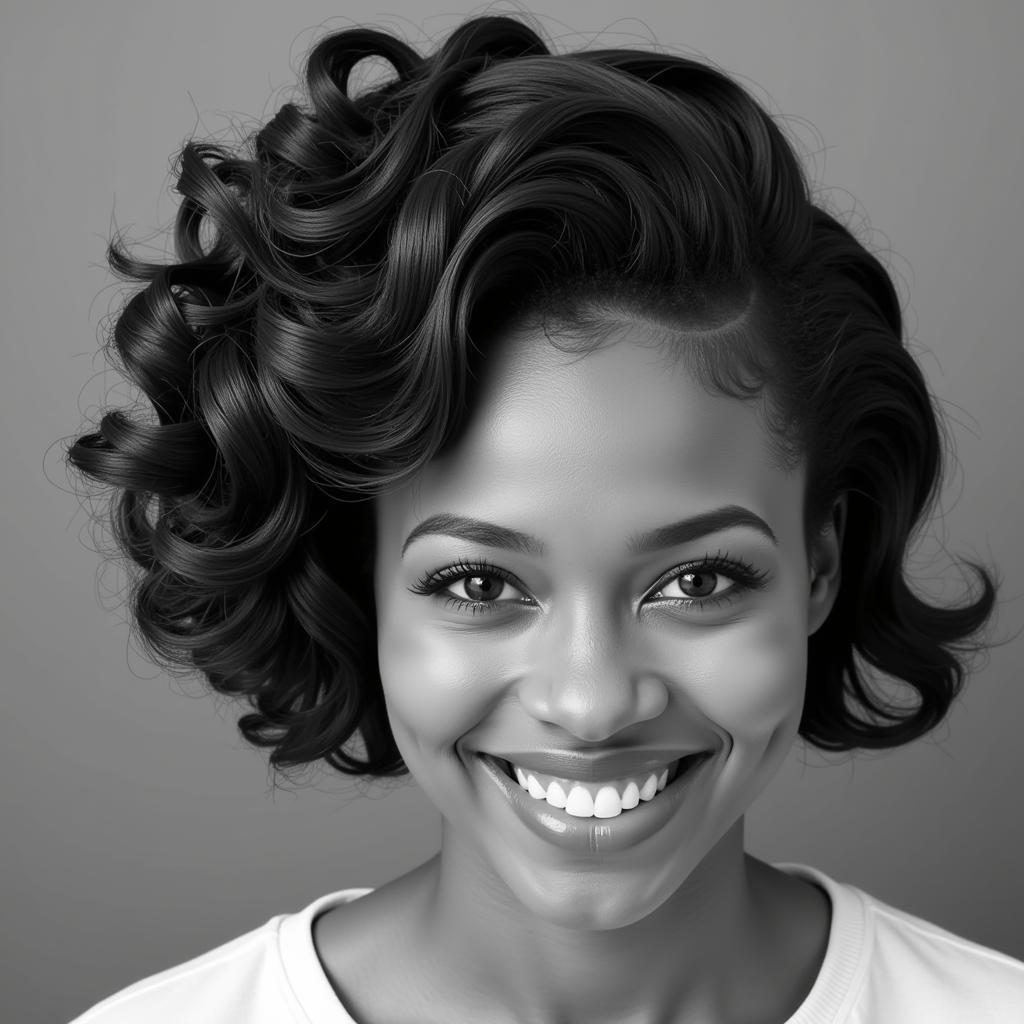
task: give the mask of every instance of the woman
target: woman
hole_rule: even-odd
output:
[[[743,850],[743,816],[800,736],[825,750],[894,747],[925,735],[945,718],[996,598],[993,580],[980,566],[976,598],[954,608],[933,607],[913,592],[902,568],[909,538],[930,509],[943,465],[939,423],[920,371],[903,344],[899,303],[883,266],[811,198],[797,159],[769,116],[731,79],[693,60],[624,49],[553,55],[533,28],[504,16],[468,20],[428,59],[378,30],[349,29],[322,40],[308,59],[308,109],[288,104],[240,150],[191,143],[182,151],[176,265],[147,265],[113,244],[111,266],[144,286],[125,307],[112,338],[125,370],[146,392],[159,421],[145,424],[114,411],[68,452],[78,470],[119,488],[113,522],[123,549],[141,568],[132,611],[155,655],[200,670],[215,689],[250,701],[239,727],[281,769],[323,760],[347,775],[413,775],[443,815],[438,855],[378,890],[346,889],[115,995],[78,1019],[84,1024],[136,1021],[425,1021],[1005,1022],[1024,1007],[1024,964],[910,916],[804,865],[766,865]],[[352,66],[371,54],[388,59],[396,76],[360,96],[347,93]],[[875,670],[911,686],[917,703],[895,708],[872,679]]]

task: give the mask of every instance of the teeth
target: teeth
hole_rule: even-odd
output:
[[[592,817],[594,813],[594,801],[587,789],[577,785],[570,790],[566,804],[565,809],[568,814],[579,817]]]
[[[549,786],[546,793],[546,799],[548,803],[560,809],[566,807],[568,798],[567,794],[563,788],[557,781],[552,781]]]
[[[619,793],[612,786],[604,786],[599,791],[594,801],[594,816],[600,818],[608,818],[618,816],[622,810],[622,801]]]
[[[660,771],[606,783],[585,783],[569,779],[556,779],[512,765],[519,784],[535,799],[543,800],[573,816],[582,817],[613,818],[625,811],[635,808],[641,801],[648,802],[666,786],[670,769],[669,765]]]

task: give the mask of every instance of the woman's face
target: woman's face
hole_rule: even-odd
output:
[[[379,498],[376,582],[380,669],[392,730],[412,775],[446,818],[445,839],[472,851],[473,861],[535,914],[571,927],[608,928],[637,921],[669,898],[740,818],[779,768],[796,735],[804,696],[807,638],[825,619],[837,587],[835,532],[822,534],[820,557],[808,559],[802,524],[803,472],[776,466],[758,407],[704,392],[681,366],[668,367],[651,327],[638,323],[617,332],[606,347],[582,356],[559,352],[539,331],[521,328],[499,340],[471,420],[456,446],[412,481]],[[700,754],[663,790],[631,807],[646,778],[685,756]],[[533,772],[538,800],[504,772],[506,760]],[[588,794],[602,815],[586,817]]]

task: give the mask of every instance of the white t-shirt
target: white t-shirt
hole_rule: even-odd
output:
[[[1024,1024],[1024,962],[959,937],[935,925],[888,906],[855,887],[838,882],[806,864],[781,863],[774,867],[817,883],[831,897],[832,915],[828,947],[816,981],[801,1007],[784,1024]],[[75,1019],[71,1024],[354,1024],[332,988],[318,958],[312,939],[312,923],[320,913],[373,891],[355,887],[322,896],[298,913],[277,916],[258,928],[203,955],[131,985]]]

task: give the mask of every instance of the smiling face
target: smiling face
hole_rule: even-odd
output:
[[[456,844],[481,874],[536,915],[572,927],[609,928],[639,920],[667,901],[735,825],[780,766],[797,734],[805,686],[807,638],[824,620],[835,597],[838,544],[834,532],[823,533],[809,558],[802,523],[804,471],[779,468],[757,405],[708,394],[680,366],[668,370],[652,327],[638,322],[613,334],[609,345],[582,356],[561,352],[532,327],[510,331],[497,346],[473,414],[457,444],[407,484],[378,498],[376,581],[380,669],[392,731],[409,770],[445,818],[444,844]],[[543,754],[623,752],[663,762],[697,751],[711,756],[651,800],[615,816],[580,818],[532,797],[479,754],[550,768]],[[619,766],[596,769],[589,779],[621,781],[631,772]],[[559,768],[548,777],[587,774]]]

